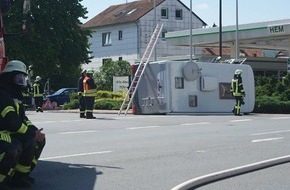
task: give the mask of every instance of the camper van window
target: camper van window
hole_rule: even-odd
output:
[[[175,77],[175,88],[178,89],[184,89],[184,78],[182,77]]]

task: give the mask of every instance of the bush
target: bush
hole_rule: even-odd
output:
[[[123,92],[116,92],[102,91],[98,91],[97,94],[97,96],[95,100],[94,109],[98,109],[115,110],[119,110],[122,104],[124,98],[126,94]],[[66,110],[71,109],[78,109],[79,107],[79,102],[78,98],[77,93],[73,93],[70,97],[70,101],[69,103],[65,103],[62,107],[62,109]]]
[[[255,107],[253,112],[258,113],[290,113],[290,89],[289,91],[290,85],[289,81],[290,75],[288,74],[282,79],[284,80],[277,80],[276,78],[272,77],[256,77],[255,84],[255,90],[256,94],[255,101]]]
[[[115,110],[119,110],[122,104],[123,100],[121,99],[98,99],[95,101],[94,108],[96,109],[100,109]]]
[[[72,100],[68,103],[64,103],[64,106],[63,104],[62,109],[66,110],[73,109],[78,109],[79,107],[79,100],[77,99],[70,99]]]
[[[262,97],[258,97],[255,102],[255,107],[253,112],[258,113],[290,113],[290,101],[281,101],[279,97],[261,96]]]

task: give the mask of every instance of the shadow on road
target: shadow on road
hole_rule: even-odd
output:
[[[96,170],[96,166],[90,165],[72,164],[59,162],[49,161],[39,161],[38,165],[35,169],[31,175],[36,181],[30,189],[33,190],[93,190],[97,179],[97,176],[102,174],[102,172]],[[12,188],[15,189],[17,188]]]

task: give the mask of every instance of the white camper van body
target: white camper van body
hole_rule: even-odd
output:
[[[242,74],[243,83],[246,95],[244,99],[246,105],[242,105],[241,112],[244,113],[248,113],[253,112],[255,100],[254,77],[252,68],[248,65],[240,64],[212,63],[204,62],[173,61],[162,61],[158,62],[153,62],[148,64],[140,81],[140,83],[133,101],[133,114],[156,114],[179,113],[231,113],[236,101],[230,92],[230,87],[233,76],[236,69],[242,69],[243,73]]]

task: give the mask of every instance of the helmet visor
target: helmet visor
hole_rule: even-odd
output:
[[[16,74],[14,78],[14,82],[16,85],[23,86],[27,86],[26,76],[23,74],[18,74],[17,75]]]

